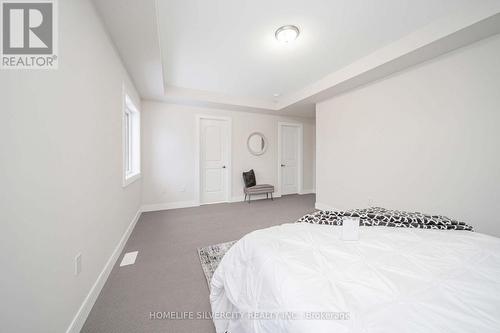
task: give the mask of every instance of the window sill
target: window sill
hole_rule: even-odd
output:
[[[141,173],[137,173],[128,176],[124,178],[123,182],[123,186],[124,188],[136,181],[140,179],[141,177]]]

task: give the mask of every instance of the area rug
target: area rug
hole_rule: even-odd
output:
[[[231,247],[237,241],[233,241],[229,242],[223,243],[208,246],[197,249],[202,268],[204,272],[207,282],[209,288],[210,290],[210,282],[213,275],[215,271],[222,259],[225,254]]]

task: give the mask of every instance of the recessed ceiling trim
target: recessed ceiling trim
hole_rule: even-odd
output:
[[[456,49],[496,34],[500,33],[500,6],[496,12],[484,9],[457,15],[427,27],[369,55],[362,59],[330,75],[310,86],[294,94],[280,96],[277,103],[255,99],[239,98],[206,91],[198,91],[176,87],[170,87],[166,90],[165,101],[204,106],[213,106],[226,109],[237,108],[241,110],[265,113],[300,115],[301,105],[306,109],[311,110],[307,105],[316,103],[373,81],[382,78]],[[314,115],[309,112],[309,117]]]
[[[131,77],[135,87],[142,98],[154,96],[161,96],[164,92],[164,81],[165,75],[162,64],[161,49],[159,42],[159,36],[156,4],[155,0],[130,1],[116,0],[94,0],[93,3],[99,15],[119,54],[124,66]]]
[[[214,92],[204,91],[173,86],[169,85],[165,91],[165,98],[172,100],[191,100],[199,103],[206,102],[231,105],[271,111],[277,110],[276,103],[271,100],[266,100],[255,98],[251,98],[239,96],[227,95]]]
[[[335,72],[299,91],[282,97],[276,108],[282,109],[302,101],[318,102],[319,100],[334,97],[326,92],[337,86],[362,75],[410,55],[413,57],[407,62],[402,61],[399,66],[386,70],[386,76],[414,65],[431,59],[456,49],[496,34],[500,33],[500,4],[477,7],[473,10],[463,11],[435,22],[385,47],[380,49],[365,57]],[[364,80],[359,83],[364,84],[370,82]]]
[[[174,103],[193,104],[203,106],[263,113],[314,116],[313,104],[368,83],[458,48],[475,42],[500,32],[500,3],[491,3],[470,8],[435,22],[332,73],[300,90],[290,93],[283,93],[277,98],[272,95],[278,90],[270,90],[268,98],[261,99],[227,95],[211,91],[203,91],[167,86],[164,58],[161,56],[159,10],[157,0],[144,0],[139,8],[125,6],[124,15],[115,15],[114,11],[118,6],[119,0],[95,1],[95,2],[129,72],[134,79],[138,91],[143,99],[158,100]],[[270,39],[276,44],[271,30]],[[139,36],[148,36],[140,41]],[[127,24],[132,20],[134,25]]]
[[[156,32],[157,36],[156,37],[159,49],[160,59],[164,59],[162,46],[160,34],[160,21],[158,5],[158,0],[154,0],[155,21]],[[167,86],[165,71],[164,66],[162,61],[161,69],[162,81],[162,90],[165,90]]]

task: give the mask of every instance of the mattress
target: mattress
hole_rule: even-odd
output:
[[[252,232],[241,239],[227,252],[212,278],[210,300],[217,333],[233,333],[366,332],[400,333],[405,332],[500,332],[500,238],[467,231],[374,227],[360,227],[360,241],[340,241],[341,226],[296,223],[278,226]]]

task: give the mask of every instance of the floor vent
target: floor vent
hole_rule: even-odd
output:
[[[124,255],[122,260],[119,267],[131,265],[135,263],[138,253],[138,251],[133,251],[135,252],[129,252]]]

